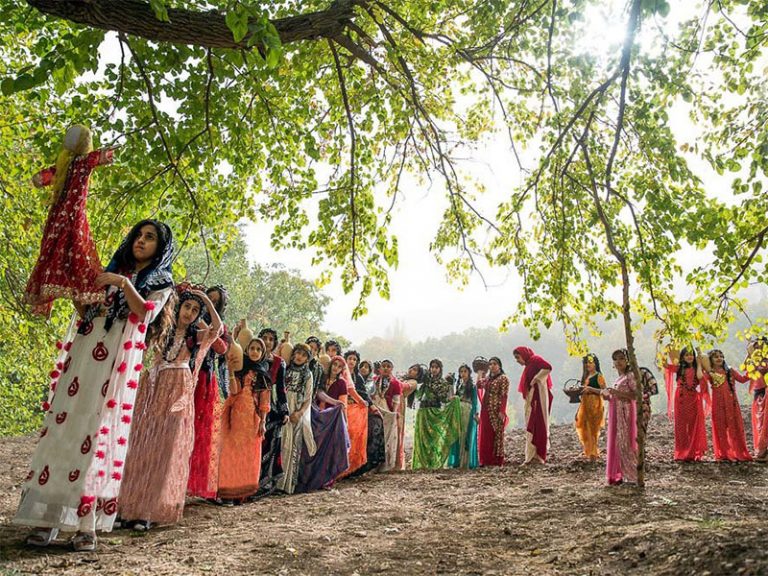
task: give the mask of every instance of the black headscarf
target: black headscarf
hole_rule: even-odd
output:
[[[261,338],[253,338],[248,344],[244,351],[242,370],[236,372],[235,376],[242,381],[245,376],[250,372],[254,372],[254,379],[253,381],[255,389],[269,389],[271,386],[271,379],[270,375],[269,364],[266,358],[266,346]],[[247,353],[250,346],[255,341],[260,341],[263,352],[262,359],[255,361],[251,360]]]
[[[134,286],[140,295],[145,298],[152,292],[170,287],[174,284],[171,271],[174,248],[172,231],[167,224],[153,219],[146,219],[136,223],[122,242],[114,254],[105,270],[107,272],[128,274],[134,270],[136,263],[133,254],[133,245],[142,228],[147,225],[154,225],[158,235],[156,252],[151,263],[138,273]],[[110,301],[106,302],[108,309],[105,321],[105,330],[109,331],[115,319],[123,319],[128,316],[129,308],[123,290],[118,289]],[[100,303],[89,307],[78,331],[84,333],[94,318],[99,314]],[[110,288],[106,286],[105,293]]]

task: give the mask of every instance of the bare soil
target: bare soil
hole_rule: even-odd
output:
[[[183,522],[175,526],[153,529],[146,535],[119,530],[101,537],[98,553],[71,553],[65,540],[44,551],[26,549],[22,542],[26,531],[10,525],[34,442],[31,437],[0,439],[0,575],[23,574],[90,575],[274,574],[285,575],[318,574],[360,575],[371,574],[494,574],[587,575],[610,574],[711,575],[768,574],[766,481],[768,469],[765,465],[713,463],[677,464],[672,461],[672,428],[665,416],[655,416],[649,429],[649,465],[646,489],[605,486],[604,463],[589,463],[579,460],[580,449],[572,426],[553,427],[552,456],[547,466],[521,467],[523,442],[520,429],[508,433],[507,453],[511,463],[500,469],[373,474],[342,482],[330,491],[270,499],[232,509],[189,501]]]

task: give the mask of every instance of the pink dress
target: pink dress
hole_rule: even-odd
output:
[[[77,303],[85,305],[101,302],[104,296],[104,290],[96,287],[95,281],[102,269],[86,216],[86,204],[89,176],[96,166],[112,162],[112,150],[98,150],[76,158],[71,163],[66,184],[49,211],[42,237],[40,255],[28,281],[25,292],[25,302],[31,305],[33,313],[46,316],[50,315],[54,298],[70,298]],[[45,186],[52,184],[56,171],[55,166],[39,172],[34,178],[36,185]]]
[[[610,394],[609,399],[606,468],[606,476],[608,484],[618,484],[623,481],[632,482],[637,482],[637,432],[636,419],[637,415],[636,401],[623,399]],[[636,387],[633,373],[629,373],[619,377],[613,386],[617,391],[635,393]]]
[[[127,520],[141,520],[163,524],[176,523],[182,518],[194,439],[194,393],[198,370],[208,349],[219,335],[212,328],[198,333],[199,346],[195,362],[195,374],[190,369],[190,350],[185,341],[180,345],[178,354],[170,361],[164,359],[163,354],[157,352],[153,367],[141,382],[134,412],[135,421],[130,438],[131,450],[126,460],[124,481],[120,493],[118,508],[121,517]]]

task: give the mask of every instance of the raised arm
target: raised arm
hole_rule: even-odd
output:
[[[88,154],[87,159],[88,165],[93,168],[97,166],[111,164],[114,160],[114,148],[108,148],[106,149],[94,150]]]
[[[51,185],[52,182],[56,173],[56,169],[54,165],[50,167],[42,170],[34,175],[31,180],[33,185],[37,188],[40,188]]]

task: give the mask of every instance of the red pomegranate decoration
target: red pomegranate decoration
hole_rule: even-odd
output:
[[[49,468],[47,464],[41,473],[38,478],[38,482],[41,486],[45,485],[48,481],[50,476]]]
[[[89,434],[82,443],[80,449],[82,454],[86,454],[91,451],[92,443],[91,438]]]
[[[69,386],[67,391],[69,396],[72,397],[76,395],[78,393],[79,389],[79,380],[76,376]]]
[[[68,478],[70,482],[74,482],[78,479],[80,475],[80,469],[76,469],[69,472]]]
[[[57,414],[56,415],[55,419],[57,424],[61,424],[66,420],[67,416],[67,413],[68,412],[64,411]]]

